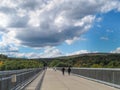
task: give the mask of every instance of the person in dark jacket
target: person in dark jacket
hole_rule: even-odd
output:
[[[64,75],[65,69],[63,66],[62,71],[63,76]]]
[[[70,75],[71,71],[71,69],[72,68],[68,67],[68,75]]]

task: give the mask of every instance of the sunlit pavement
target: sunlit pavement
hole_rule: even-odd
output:
[[[45,76],[43,80],[42,85],[40,90],[120,90],[113,87],[108,86],[103,84],[88,80],[72,75],[69,76],[66,72],[64,76],[63,77],[62,72],[58,71],[54,71],[53,69],[47,69]]]

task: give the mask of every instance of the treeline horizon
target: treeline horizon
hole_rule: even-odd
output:
[[[56,58],[50,61],[49,62],[49,66],[52,67],[64,67],[62,66],[66,67],[70,66],[72,67],[87,68],[120,68],[120,54],[104,53],[91,53],[87,54],[84,54],[76,55],[65,57]]]
[[[69,67],[67,66],[82,68],[120,68],[120,54],[104,53],[90,53],[88,54],[82,54],[78,55],[66,56],[54,58],[45,58],[33,59],[17,58],[10,58],[6,56],[1,54],[0,57],[0,70],[17,70],[21,69],[36,68],[40,68],[44,67],[44,65],[48,66],[49,67]]]
[[[42,68],[44,66],[44,62],[39,60],[32,59],[18,58],[12,58],[8,57],[5,55],[0,54],[0,68],[1,72],[3,70],[16,70],[23,69],[36,68]]]

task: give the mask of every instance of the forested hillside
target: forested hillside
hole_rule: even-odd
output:
[[[0,55],[0,70],[14,70],[23,69],[34,68],[38,68],[43,66],[43,62],[39,60],[32,60],[28,59],[16,58],[8,58],[8,57],[4,55]]]
[[[79,67],[96,68],[120,68],[120,54],[116,54],[102,53],[92,53],[88,54],[84,54],[78,55],[69,56],[54,58],[48,58],[34,59],[30,59],[14,58],[8,58],[8,57],[4,55],[0,55],[0,70],[16,70],[20,69],[35,68],[44,67],[42,66],[46,65],[50,67],[64,67],[62,66],[66,67],[70,66],[75,67]]]
[[[57,67],[60,66],[58,67],[67,66],[79,67],[83,67],[98,68],[120,68],[120,54],[116,54],[102,53],[98,53],[94,54],[96,53],[92,53],[90,54],[85,54],[73,56],[63,57],[59,58],[55,58],[49,62],[49,66],[53,67]]]

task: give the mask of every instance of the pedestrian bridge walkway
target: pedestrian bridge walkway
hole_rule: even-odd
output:
[[[53,69],[47,69],[45,73],[45,75],[41,84],[40,90],[119,90],[119,89],[112,87],[108,86],[104,84],[99,83],[85,79],[77,76],[71,75],[69,76],[66,72],[64,76],[63,77],[62,72],[58,71],[54,71]],[[39,82],[41,75],[39,75],[32,83],[25,88],[25,90],[34,90],[33,86],[34,87],[37,85],[34,85],[38,82]]]

